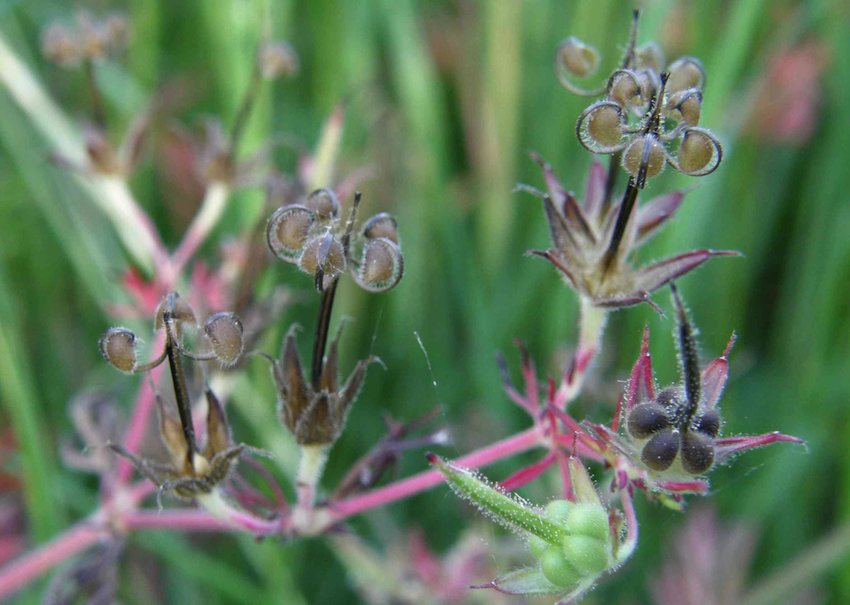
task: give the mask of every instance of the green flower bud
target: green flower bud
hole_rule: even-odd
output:
[[[564,524],[565,531],[570,535],[578,535],[585,536],[600,540],[606,540],[611,536],[607,512],[603,506],[591,503],[576,503],[571,507],[571,511]]]

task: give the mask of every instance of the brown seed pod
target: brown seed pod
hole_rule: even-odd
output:
[[[400,249],[396,243],[387,238],[380,237],[368,240],[364,246],[361,261],[354,275],[355,281],[363,288],[372,292],[383,292],[393,288],[400,280],[403,274],[403,257]]]
[[[182,329],[185,324],[195,328],[197,325],[194,312],[189,303],[176,292],[169,292],[160,303],[156,311],[155,318],[155,330],[163,329],[164,325],[165,314],[168,313],[171,318],[174,329],[174,336],[179,340],[182,335]]]
[[[380,238],[386,238],[397,244],[399,244],[397,223],[395,218],[387,212],[382,212],[373,216],[366,221],[363,226],[361,232],[362,237],[369,239]]]
[[[315,190],[308,195],[304,203],[304,206],[315,213],[318,219],[324,221],[338,216],[340,206],[338,198],[336,194],[332,189],[325,188]]]
[[[99,339],[99,347],[102,355],[108,363],[120,371],[127,373],[133,373],[137,363],[136,347],[137,337],[131,330],[120,327],[112,327]]]
[[[598,67],[599,61],[599,53],[595,48],[586,44],[577,38],[572,36],[562,41],[557,50],[558,64],[568,72],[580,78],[590,75],[595,72]]]
[[[577,134],[580,142],[585,148],[594,153],[611,153],[620,149],[622,144],[623,132],[626,120],[622,108],[612,101],[599,101],[586,108],[579,116],[577,123]]]
[[[637,178],[644,163],[646,167],[645,177],[650,178],[660,174],[665,164],[666,152],[657,137],[653,135],[642,135],[634,138],[628,145],[623,154],[622,164],[625,170],[632,176]]]
[[[652,70],[656,75],[660,73],[665,63],[665,59],[663,51],[657,43],[653,41],[649,41],[635,49],[635,55],[637,67]]]
[[[342,244],[329,230],[323,234],[309,238],[305,244],[301,255],[298,260],[298,267],[304,272],[315,275],[320,269],[323,273],[326,284],[347,269],[345,254]]]
[[[695,126],[699,123],[702,101],[702,92],[696,88],[690,88],[671,95],[667,103],[668,111],[673,118],[691,126]]]
[[[297,263],[311,228],[316,219],[315,213],[303,206],[295,205],[279,207],[268,220],[266,233],[268,246],[274,255],[281,260],[291,263]]]
[[[641,103],[641,99],[642,87],[639,75],[634,71],[625,69],[621,69],[613,72],[609,79],[607,89],[609,99],[624,108]]]
[[[677,170],[692,176],[702,176],[713,172],[719,164],[722,158],[722,149],[719,142],[710,131],[702,128],[689,128],[683,132],[675,162],[670,162]]]
[[[697,420],[694,426],[695,430],[708,436],[714,438],[718,436],[720,429],[721,419],[717,409],[711,409],[704,412]]]
[[[705,80],[705,71],[700,61],[694,57],[684,56],[673,62],[668,68],[669,76],[667,83],[667,89],[669,95],[690,88],[694,88],[703,89]]]
[[[209,317],[205,323],[204,330],[211,344],[216,359],[224,366],[232,366],[237,362],[243,351],[243,328],[240,320],[237,315],[231,312],[219,312]]]

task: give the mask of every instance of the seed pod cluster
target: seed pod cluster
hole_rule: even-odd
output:
[[[267,243],[273,254],[281,260],[296,265],[303,271],[317,277],[317,286],[324,290],[344,272],[350,270],[355,282],[368,291],[381,292],[391,289],[399,282],[403,274],[403,257],[399,243],[397,224],[394,218],[386,213],[379,213],[367,220],[357,235],[353,233],[354,214],[344,225],[340,219],[340,203],[332,189],[317,189],[297,203],[282,206],[273,213],[267,224]]]
[[[80,12],[77,17],[75,24],[69,26],[58,22],[49,25],[42,31],[41,42],[42,54],[49,60],[64,68],[72,68],[84,61],[100,61],[111,55],[118,53],[126,47],[129,36],[129,21],[125,15],[117,13],[98,19],[85,12]]]
[[[582,60],[589,48],[572,37],[559,46],[559,76],[563,85],[572,92],[586,96],[604,96],[584,110],[577,120],[576,131],[580,144],[593,153],[622,153],[623,168],[633,177],[650,178],[660,173],[666,164],[685,174],[696,176],[708,174],[716,169],[722,159],[722,149],[718,140],[711,132],[698,126],[700,120],[705,73],[700,60],[688,56],[680,57],[665,67],[665,56],[655,41],[636,46],[637,22],[635,18],[628,47],[620,66],[611,72],[604,86],[594,90],[581,89],[562,77],[563,72],[578,76],[591,72],[581,68],[591,59]]]

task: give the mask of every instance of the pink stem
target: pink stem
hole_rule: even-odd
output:
[[[155,398],[154,382],[158,381],[163,366],[159,366],[150,372],[150,377],[143,378],[123,442],[128,451],[133,452],[137,451],[144,437],[148,419],[154,406]],[[116,482],[118,486],[126,484],[129,480],[133,470],[132,463],[127,459],[122,457],[119,461],[116,476]],[[154,351],[160,346],[160,338],[157,339],[154,345]]]
[[[84,520],[53,540],[19,558],[0,570],[0,600],[17,590],[23,587],[55,565],[67,560],[74,555],[84,550],[109,534],[108,530],[98,525],[92,524],[91,520]]]
[[[366,493],[330,504],[329,507],[334,523],[367,510],[388,504],[426,490],[443,482],[445,477],[437,470],[429,470]],[[536,426],[453,461],[459,465],[470,467],[480,467],[533,448],[541,444],[539,431]]]
[[[631,494],[628,487],[620,491],[622,505],[625,515],[627,527],[626,532],[626,537],[623,543],[623,547],[629,549],[629,552],[633,551],[637,544],[638,538],[638,524]]]
[[[183,510],[168,510],[160,511],[146,510],[129,512],[122,520],[123,524],[130,530],[143,529],[169,529],[181,531],[248,531],[256,535],[270,535],[276,533],[280,530],[280,523],[277,519],[269,520],[261,519],[235,509],[228,511],[228,520],[221,519],[199,509],[185,509]]]

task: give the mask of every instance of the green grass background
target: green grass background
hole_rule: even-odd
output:
[[[292,43],[302,59],[298,76],[265,88],[242,149],[256,149],[272,132],[285,132],[312,146],[323,121],[341,99],[348,103],[341,169],[372,165],[378,177],[362,185],[367,212],[385,209],[398,215],[407,271],[401,286],[385,296],[368,296],[345,282],[336,314],[352,316],[342,345],[348,365],[371,349],[386,362],[387,372],[374,368],[328,467],[328,486],[382,434],[382,413],[410,419],[440,403],[457,442],[446,454],[461,453],[525,427],[528,421],[502,394],[493,354],[503,350],[516,367],[512,339],[524,338],[542,370],[555,374],[574,340],[576,300],[546,263],[522,255],[549,242],[539,202],[511,191],[517,181],[543,186],[538,169],[526,156],[532,148],[550,160],[568,187],[581,191],[590,159],[574,139],[574,119],[587,102],[560,89],[551,71],[552,54],[560,39],[572,33],[600,47],[606,67],[613,64],[624,41],[632,4],[616,0],[334,1],[187,0],[179,2],[84,3],[90,10],[126,9],[132,21],[133,39],[125,61],[105,63],[99,71],[116,137],[159,85],[177,86],[190,100],[175,117],[193,126],[207,113],[231,120],[248,78],[253,49],[263,27]],[[850,8],[840,0],[686,2],[644,1],[640,40],[658,39],[672,58],[684,52],[703,58],[708,74],[703,122],[723,140],[725,159],[716,174],[690,181],[669,173],[651,184],[649,193],[694,186],[672,227],[640,253],[645,260],[692,247],[736,248],[744,259],[718,259],[680,283],[699,326],[705,358],[720,352],[732,329],[739,335],[722,410],[729,433],[784,431],[805,437],[809,448],[778,446],[748,455],[713,473],[711,501],[725,518],[746,520],[760,530],[752,582],[790,563],[850,519],[850,208],[846,184],[850,153]],[[96,485],[90,478],[60,466],[56,444],[72,430],[65,410],[73,394],[93,386],[113,388],[129,406],[134,385],[103,366],[95,341],[111,321],[98,310],[101,301],[122,299],[115,282],[124,254],[105,221],[63,173],[46,163],[46,146],[19,107],[0,89],[0,429],[10,428],[18,448],[3,464],[21,477],[31,544],[43,542],[93,507]],[[334,554],[319,539],[285,544],[230,537],[198,539],[151,533],[131,538],[130,550],[158,569],[172,603],[358,603]],[[817,84],[820,94],[814,133],[804,141],[773,141],[752,131],[753,89],[774,54],[807,41],[819,45],[828,64]],[[606,420],[639,346],[641,326],[650,323],[658,378],[665,383],[676,379],[670,320],[641,307],[613,315],[590,391],[576,404],[577,414]],[[82,118],[88,105],[81,76],[46,64],[37,54],[39,31],[49,20],[69,17],[72,5],[55,0],[0,1],[0,29],[73,117]],[[587,602],[648,603],[647,579],[662,563],[671,534],[686,520],[681,515],[641,503],[641,543],[633,560],[590,595]],[[380,524],[422,525],[435,549],[446,549],[475,515],[441,489],[389,507]],[[247,369],[233,411],[238,439],[267,448],[290,437],[262,423],[273,411],[274,397],[265,366]],[[170,215],[149,155],[132,186],[173,247],[184,224]],[[850,603],[850,572],[844,543],[814,582],[828,603]],[[235,196],[214,239],[219,241],[256,218],[261,197],[250,190]],[[151,602],[138,577],[123,577],[121,602]],[[308,291],[309,279],[276,266],[265,279]],[[284,317],[312,325],[313,300]],[[425,465],[416,452],[403,463],[401,473],[413,473]],[[283,170],[293,169],[292,153],[280,152],[274,161]],[[17,597],[22,603],[37,602],[42,583]],[[542,484],[526,492],[541,501],[552,495]],[[494,467],[494,477],[518,468],[517,461]],[[360,532],[381,537],[368,521],[357,521]],[[274,353],[278,336],[263,345]],[[209,244],[201,255],[215,258]]]

